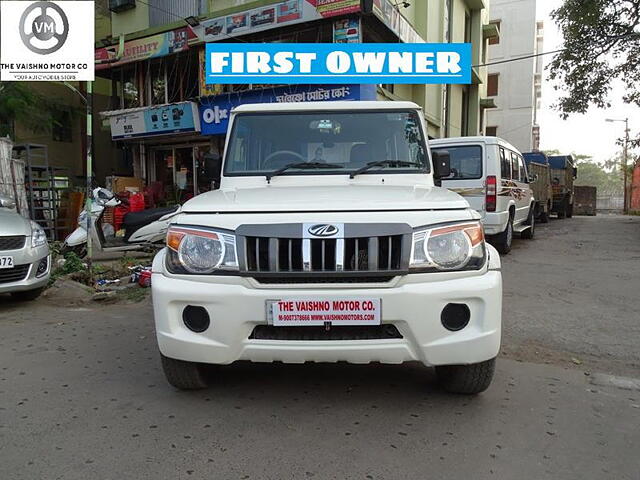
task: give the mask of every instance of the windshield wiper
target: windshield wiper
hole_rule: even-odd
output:
[[[397,160],[383,160],[381,161],[370,162],[358,169],[354,171],[350,174],[350,179],[352,179],[356,176],[364,172],[376,167],[416,167],[422,167],[424,165],[418,162]]]
[[[268,184],[273,177],[278,176],[290,169],[325,169],[344,168],[344,166],[339,164],[316,162],[299,162],[295,163],[291,163],[284,166],[277,170],[270,172],[266,174],[266,179]]]

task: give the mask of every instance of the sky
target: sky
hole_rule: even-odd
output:
[[[585,114],[572,114],[565,122],[552,106],[562,93],[553,88],[553,83],[548,78],[546,69],[543,80],[542,105],[538,121],[541,128],[541,150],[557,149],[564,153],[574,153],[590,155],[597,162],[603,162],[615,156],[622,148],[615,142],[624,135],[624,122],[606,123],[607,118],[623,119],[629,116],[629,127],[632,135],[640,129],[640,107],[625,104],[622,100],[625,88],[621,85],[615,85],[610,94],[611,109],[598,109],[593,107]],[[563,36],[550,16],[550,12],[562,3],[561,0],[537,0],[537,19],[544,21],[544,51],[551,51],[562,48]],[[553,55],[544,56],[544,67],[552,61]]]

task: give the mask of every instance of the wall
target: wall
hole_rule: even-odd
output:
[[[497,135],[524,152],[532,150],[532,133],[534,109],[534,95],[533,91],[535,63],[533,58],[489,67],[489,73],[499,73],[499,83],[498,96],[494,98],[498,108],[488,111],[487,126],[497,126]],[[536,42],[536,7],[535,0],[492,0],[490,16],[492,20],[500,20],[500,44],[489,46],[489,62],[498,61],[534,54]]]

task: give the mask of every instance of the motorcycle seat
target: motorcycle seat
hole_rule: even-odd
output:
[[[177,206],[150,209],[134,212],[127,213],[124,217],[123,221],[123,225],[125,229],[129,234],[136,230],[157,220],[168,214],[178,211],[179,205],[175,205]]]

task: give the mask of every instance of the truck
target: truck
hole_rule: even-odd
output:
[[[445,391],[475,395],[490,386],[500,345],[502,296],[501,264],[498,252],[485,241],[480,215],[461,196],[440,186],[441,179],[451,175],[447,151],[430,152],[423,110],[412,102],[345,101],[259,104],[241,105],[232,111],[223,155],[208,154],[217,188],[187,201],[168,229],[166,247],[155,256],[152,268],[152,293],[156,335],[167,382],[179,389],[205,388],[215,377],[215,367],[239,361],[299,363],[312,362],[391,363],[418,361],[434,370]]]
[[[544,152],[535,151],[531,152],[523,153],[530,179],[530,183],[535,199],[535,215],[537,220],[541,223],[547,223],[552,210],[553,192],[551,178],[551,170],[547,156]]]
[[[574,199],[574,179],[577,178],[577,169],[575,161],[572,155],[554,155],[548,157],[551,170],[551,180],[553,193],[552,212],[556,214],[559,219],[570,218],[573,216]]]

